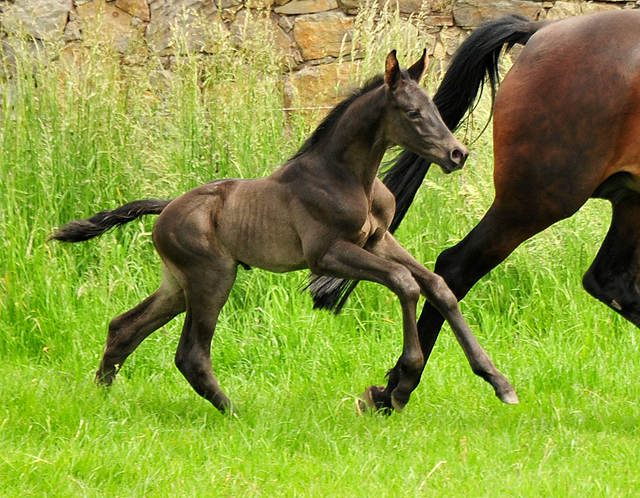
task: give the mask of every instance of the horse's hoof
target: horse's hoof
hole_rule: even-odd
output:
[[[398,400],[394,394],[392,392],[391,398],[391,402],[394,409],[399,413],[401,413],[406,405],[406,402],[402,402]]]
[[[392,393],[391,395],[391,404],[393,405],[393,409],[399,413],[402,413],[406,404],[399,401],[396,398]]]
[[[237,417],[241,415],[242,414],[242,410],[237,405],[232,402],[229,402],[229,403],[225,405],[225,409],[221,412],[226,416],[233,417]]]
[[[104,373],[100,371],[97,371],[94,380],[97,385],[100,386],[108,387],[112,385],[115,376],[115,372],[110,372]]]
[[[369,412],[381,413],[389,416],[394,410],[386,390],[383,386],[369,386],[364,392],[360,398],[356,400],[356,409],[359,414],[363,414]]]
[[[515,405],[519,404],[519,399],[514,389],[502,392],[496,392],[496,395],[503,403],[511,405]]]
[[[375,386],[369,386],[364,392],[359,399],[356,400],[356,408],[357,412],[361,415],[370,411],[376,411],[377,409],[376,404],[373,397],[372,390]],[[376,389],[383,389],[381,386]]]

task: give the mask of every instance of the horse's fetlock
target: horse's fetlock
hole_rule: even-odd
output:
[[[484,365],[476,361],[471,361],[470,364],[473,373],[488,382],[491,382],[493,372]]]

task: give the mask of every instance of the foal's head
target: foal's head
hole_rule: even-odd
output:
[[[386,136],[392,142],[407,149],[440,166],[447,173],[462,168],[468,155],[466,147],[457,140],[443,122],[438,110],[432,100],[418,84],[425,72],[428,62],[425,50],[420,60],[406,70],[400,68],[396,56],[396,51],[394,50],[387,56],[384,80],[387,93],[386,112],[387,131]]]

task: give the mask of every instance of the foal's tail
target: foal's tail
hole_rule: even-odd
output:
[[[56,240],[64,242],[81,242],[101,235],[113,227],[126,224],[145,215],[159,215],[173,199],[165,200],[150,199],[134,201],[112,210],[105,210],[98,213],[89,218],[82,220],[74,220],[57,229],[49,236],[48,240]]]
[[[445,124],[452,130],[456,129],[467,113],[471,112],[486,80],[488,81],[493,101],[499,81],[498,63],[501,52],[505,44],[508,49],[517,43],[524,45],[535,32],[548,23],[531,21],[522,16],[513,14],[482,24],[464,41],[455,54],[440,86],[433,98]],[[383,175],[383,182],[396,197],[396,208],[395,215],[389,229],[393,233],[400,224],[413,200],[430,166],[429,162],[412,152],[405,150],[389,164],[392,164]],[[315,308],[329,309],[338,314],[358,282],[322,277],[312,276],[307,288],[313,296]]]

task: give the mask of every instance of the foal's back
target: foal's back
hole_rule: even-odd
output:
[[[245,266],[256,267],[275,272],[282,272],[305,268],[306,264],[292,211],[297,203],[286,186],[271,177],[252,179],[229,179],[212,182],[193,189],[173,201],[162,213],[156,222],[153,232],[154,242],[163,259],[175,260],[180,251],[187,253],[179,258],[190,264],[193,258],[211,259],[215,255],[239,262]]]

